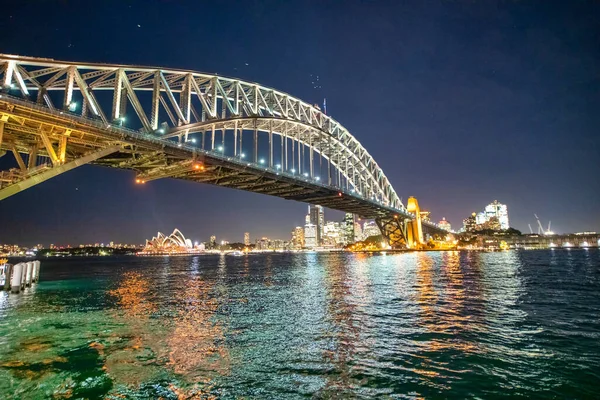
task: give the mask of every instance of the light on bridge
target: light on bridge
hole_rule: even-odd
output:
[[[290,171],[291,173],[295,173],[296,172],[295,169],[292,168]]]
[[[240,158],[243,158],[241,159],[245,158],[245,154],[243,153],[241,153],[240,156]]]
[[[196,139],[194,138],[193,137],[190,141],[193,143],[196,143]]]
[[[338,197],[342,197],[342,193],[340,192],[338,192]]]
[[[320,181],[320,177],[316,176],[318,177],[315,177],[316,182],[317,181]]]
[[[217,149],[219,152],[223,152],[224,149],[223,146],[218,146]]]
[[[308,177],[310,175],[308,173],[304,173],[303,175],[304,177]]]
[[[281,165],[279,164],[277,164],[276,167],[277,170],[281,169]]]
[[[265,160],[264,159],[260,159],[259,162],[260,164],[264,164],[265,162]]]

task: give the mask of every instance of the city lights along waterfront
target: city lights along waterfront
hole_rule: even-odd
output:
[[[600,213],[597,205],[600,113],[600,61],[598,49],[600,2],[483,1],[477,2],[212,2],[9,2],[0,14],[3,39],[0,51],[0,400],[85,399],[482,399],[513,398],[600,399]]]
[[[545,250],[490,252],[414,252],[383,256],[358,253],[278,253],[232,256],[49,258],[43,261],[39,283],[16,296],[0,291],[0,391],[5,399],[82,398],[176,399],[181,398],[489,398],[507,397],[592,398],[598,393],[600,358],[599,250]]]

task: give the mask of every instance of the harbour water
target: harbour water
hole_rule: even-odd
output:
[[[241,256],[57,258],[44,260],[39,283],[18,296],[0,291],[0,394],[2,399],[90,398],[111,399],[274,398],[490,398],[523,396],[539,398],[598,398],[600,394],[600,250],[593,249],[496,252],[425,252],[388,255],[348,254],[269,254]]]

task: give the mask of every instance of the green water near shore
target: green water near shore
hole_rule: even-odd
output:
[[[597,249],[490,253],[442,252],[383,255],[347,254],[273,254],[244,256],[144,257],[116,257],[42,260],[41,282],[18,296],[0,292],[0,393],[4,399],[297,398],[439,398],[496,397],[595,398],[600,392],[600,255]]]

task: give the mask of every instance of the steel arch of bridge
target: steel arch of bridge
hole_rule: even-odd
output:
[[[0,54],[0,156],[10,150],[20,167],[0,174],[0,200],[45,180],[83,164],[90,163],[135,170],[141,182],[167,177],[197,181],[317,204],[375,219],[391,244],[405,245],[410,221],[419,217],[406,209],[381,169],[362,145],[340,124],[318,108],[279,91],[239,80],[189,71],[120,65],[84,64]],[[445,233],[434,224],[423,222],[424,229],[429,233]],[[248,148],[248,135],[253,148],[251,156],[244,159],[242,138]],[[204,162],[207,171],[198,171],[199,162]]]
[[[275,123],[274,134],[286,135],[286,131],[278,129],[282,125],[291,127],[288,138],[293,146],[303,144],[324,157],[339,173],[338,186],[345,186],[397,209],[405,208],[380,167],[360,142],[339,123],[318,108],[282,92],[250,82],[208,74],[182,70],[106,64],[84,64],[18,56],[0,55],[3,85],[17,88],[25,98],[32,98],[51,109],[68,109],[77,94],[81,98],[80,115],[98,119],[107,124],[115,123],[126,115],[129,104],[135,113],[127,113],[127,120],[134,114],[143,130],[164,138],[177,137],[181,140],[189,139],[189,135],[200,128],[215,130],[227,125],[234,129],[228,121],[239,120],[243,124],[239,129],[258,129],[263,132],[271,130],[264,123]],[[112,92],[111,105],[104,104],[98,98],[98,92]],[[162,114],[168,123],[168,128],[160,124]],[[147,104],[143,104],[142,93],[148,93]],[[307,141],[303,129],[316,142]],[[53,92],[62,92],[59,99]]]

